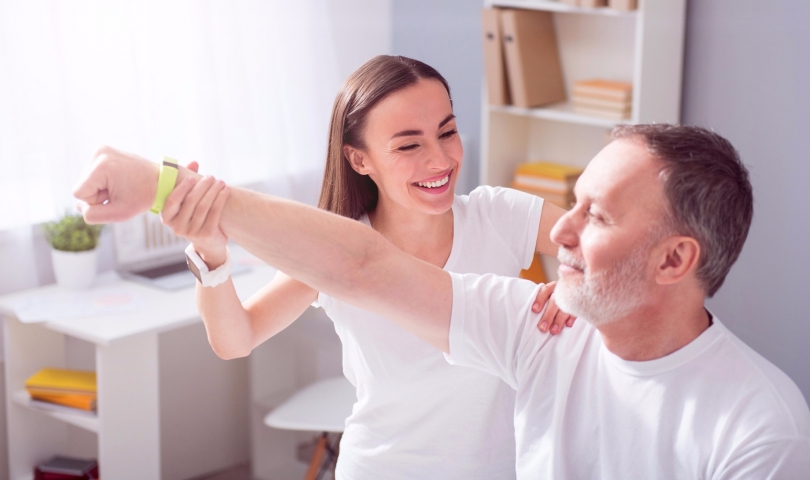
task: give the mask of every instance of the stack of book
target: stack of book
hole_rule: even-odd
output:
[[[573,189],[575,184],[583,169],[576,167],[549,162],[520,163],[516,169],[512,187],[518,190],[537,195],[565,209],[569,209],[575,200]]]
[[[99,478],[98,464],[96,460],[72,458],[71,457],[55,456],[44,463],[37,466],[34,471],[34,480],[95,480]]]
[[[632,83],[621,82],[598,79],[593,79],[574,82],[571,96],[575,111],[583,114],[619,120],[630,118],[632,111]]]
[[[97,389],[96,384],[96,374],[91,371],[85,371],[49,368],[45,368],[37,372],[25,382],[25,387],[32,400],[32,404],[45,408],[51,405],[66,407],[92,412],[96,410]]]

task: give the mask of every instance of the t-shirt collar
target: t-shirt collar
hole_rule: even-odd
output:
[[[697,357],[710,347],[722,334],[723,327],[717,317],[709,312],[712,324],[693,341],[676,351],[666,356],[657,359],[646,361],[627,361],[609,351],[602,342],[599,353],[609,367],[615,368],[629,375],[638,376],[653,376],[662,374],[675,369]]]

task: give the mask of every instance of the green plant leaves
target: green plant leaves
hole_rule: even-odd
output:
[[[49,222],[43,225],[47,240],[55,250],[77,252],[91,250],[95,248],[104,225],[87,225],[80,214],[68,214],[55,222]]]

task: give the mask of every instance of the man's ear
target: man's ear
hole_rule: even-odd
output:
[[[656,268],[656,282],[660,285],[672,285],[678,283],[697,269],[701,252],[699,243],[694,238],[686,236],[674,236],[665,239],[660,247],[660,260]]]
[[[348,160],[353,169],[358,173],[362,175],[367,175],[371,172],[366,163],[367,157],[362,151],[348,145],[343,145],[343,154]]]

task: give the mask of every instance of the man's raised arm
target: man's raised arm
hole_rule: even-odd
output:
[[[450,275],[445,271],[404,253],[372,229],[356,221],[298,203],[241,189],[233,188],[222,213],[220,227],[228,237],[269,264],[318,290],[359,307],[381,315],[445,352],[449,351],[448,339],[452,302],[452,287]],[[150,209],[155,196],[159,169],[157,163],[104,146],[97,154],[92,166],[73,193],[80,201],[80,208],[89,224],[124,221]],[[181,166],[176,184],[199,175]]]

